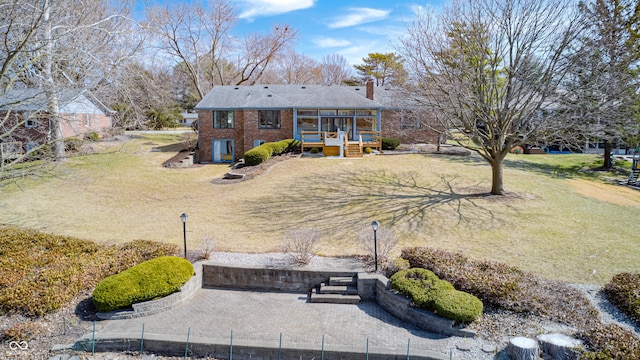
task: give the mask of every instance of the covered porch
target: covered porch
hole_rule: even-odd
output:
[[[305,149],[317,148],[322,152],[324,156],[351,157],[362,157],[364,153],[365,148],[377,149],[382,154],[382,138],[379,131],[362,131],[357,135],[355,139],[350,140],[346,132],[339,130],[335,132],[323,131],[325,132],[302,131],[300,136],[301,146],[301,150],[304,154]]]
[[[381,108],[295,108],[294,113],[294,137],[301,142],[302,151],[316,148],[322,151],[323,156],[354,157],[362,157],[367,147],[382,152],[381,125]]]

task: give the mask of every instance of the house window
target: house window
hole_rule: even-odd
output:
[[[37,128],[38,124],[37,120],[35,119],[27,119],[25,122],[25,127],[28,128]]]
[[[280,129],[281,125],[281,112],[278,110],[258,110],[259,124],[259,129]]]
[[[84,114],[84,122],[86,127],[89,127],[91,125],[90,118],[90,114]]]
[[[418,129],[421,127],[420,124],[420,120],[416,117],[410,117],[402,116],[400,120],[400,125],[401,129]]]
[[[265,140],[254,140],[253,146],[256,147],[257,147],[265,143]]]
[[[220,129],[230,129],[234,128],[234,111],[213,111],[213,128]]]

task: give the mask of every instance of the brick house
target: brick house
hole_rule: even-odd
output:
[[[378,88],[370,84],[360,87],[309,85],[282,85],[216,86],[195,106],[198,113],[198,158],[200,163],[215,162],[233,162],[242,157],[245,152],[263,143],[292,138],[303,140],[304,134],[314,133],[320,135],[329,132],[340,133],[346,141],[362,141],[362,134],[376,133],[382,136],[399,138],[403,142],[435,142],[438,138],[437,134],[421,126],[422,122],[409,117],[398,104],[396,94],[392,89]]]
[[[0,114],[2,121],[0,121],[0,143],[20,143],[25,152],[51,141],[52,136],[51,125],[47,111],[47,100],[43,90],[37,89],[22,89],[10,91],[0,98]],[[87,132],[95,132],[99,134],[112,127],[111,115],[113,111],[89,94],[80,90],[69,90],[60,92],[58,101],[61,127],[63,138],[77,137],[82,138]]]

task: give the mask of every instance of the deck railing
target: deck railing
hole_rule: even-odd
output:
[[[360,131],[360,135],[362,143],[362,146],[367,147],[378,149],[382,154],[382,137],[380,131]]]

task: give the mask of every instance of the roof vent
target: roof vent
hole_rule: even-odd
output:
[[[268,94],[267,97],[272,97],[272,94]]]
[[[264,86],[264,89],[268,89],[269,87],[268,86]]]
[[[238,90],[240,88],[238,87],[234,87],[235,90]]]
[[[359,88],[355,88],[356,91],[359,91],[361,89]]]
[[[306,89],[306,86],[303,86],[300,88],[305,89]]]

